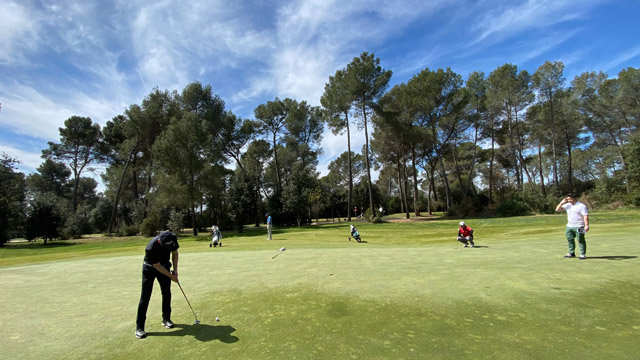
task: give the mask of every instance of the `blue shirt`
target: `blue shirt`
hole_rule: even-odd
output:
[[[271,216],[268,216],[267,220],[267,224],[270,225],[272,224],[272,220]]]

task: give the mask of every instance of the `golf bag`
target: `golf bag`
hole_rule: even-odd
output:
[[[210,244],[210,247],[222,246],[221,239],[222,239],[222,235],[217,226],[213,226],[212,229],[212,240]]]

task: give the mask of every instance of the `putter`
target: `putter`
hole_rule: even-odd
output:
[[[272,259],[273,259],[286,250],[287,249],[283,247],[283,248],[276,250],[279,251],[277,254],[272,257]]]
[[[178,281],[177,283],[181,291],[191,310],[194,315],[195,319],[194,325],[201,323],[199,322],[201,321],[197,319],[197,316],[190,303],[185,293],[182,288],[180,283]]]

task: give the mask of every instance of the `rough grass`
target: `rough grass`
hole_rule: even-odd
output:
[[[265,230],[249,229],[243,234],[224,233],[223,248],[209,249],[207,237],[181,237],[180,279],[182,285],[202,324],[192,325],[194,317],[177,286],[173,287],[174,330],[164,329],[160,323],[160,293],[156,284],[148,312],[147,339],[135,340],[134,333],[144,239],[84,239],[67,246],[45,247],[38,243],[0,250],[1,296],[6,311],[0,319],[4,359],[150,359],[154,358],[299,359],[411,359],[542,359],[635,359],[640,351],[640,288],[638,248],[639,210],[591,214],[592,230],[587,234],[589,260],[565,259],[564,215],[467,220],[476,231],[477,249],[455,248],[456,221],[435,219],[408,223],[357,224],[365,243],[347,242],[347,223],[275,230],[273,241],[265,241]],[[282,246],[288,249],[272,260]]]

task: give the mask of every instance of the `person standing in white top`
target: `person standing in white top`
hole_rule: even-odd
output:
[[[585,233],[589,231],[589,225],[588,210],[586,206],[578,201],[578,197],[574,194],[570,192],[558,205],[555,211],[558,212],[566,211],[568,219],[568,222],[566,226],[566,236],[568,243],[569,253],[563,257],[568,258],[575,258],[575,238],[578,238],[580,253],[579,259],[583,260],[586,259],[586,251],[587,247],[585,237]]]

